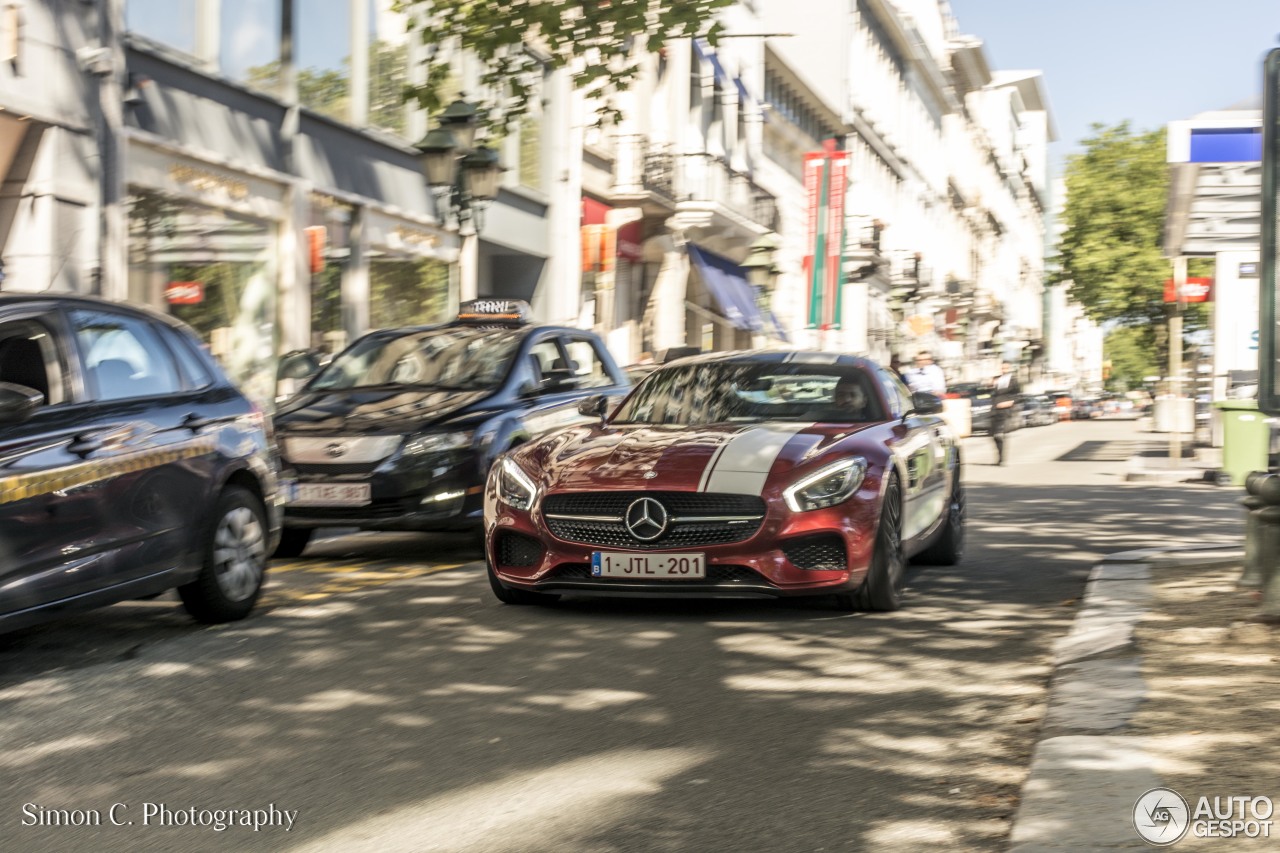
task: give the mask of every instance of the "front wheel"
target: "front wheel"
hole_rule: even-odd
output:
[[[498,578],[491,564],[486,560],[487,575],[492,592],[504,605],[547,605],[552,604],[559,600],[560,596],[555,594],[541,593],[505,587]]]
[[[854,592],[837,595],[837,606],[843,610],[893,611],[900,608],[906,571],[906,561],[901,538],[902,508],[902,492],[896,473],[891,478],[884,495],[871,565],[862,585]]]
[[[230,485],[220,496],[215,509],[214,519],[203,544],[203,565],[195,580],[177,589],[184,606],[193,619],[205,623],[220,623],[243,619],[251,612],[259,597],[265,580],[267,535],[265,511],[260,500],[245,488]]]

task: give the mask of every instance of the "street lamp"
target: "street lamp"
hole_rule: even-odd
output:
[[[476,234],[483,228],[483,210],[498,195],[502,173],[507,170],[501,165],[498,153],[486,145],[473,146],[479,121],[479,111],[476,106],[459,98],[449,105],[438,118],[438,127],[430,131],[416,147],[426,181],[440,203],[446,199],[460,229],[464,223],[471,222]]]

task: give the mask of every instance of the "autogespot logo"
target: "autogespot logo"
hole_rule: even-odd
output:
[[[1167,846],[1179,841],[1187,832],[1189,825],[1189,808],[1185,799],[1172,789],[1160,787],[1149,790],[1137,799],[1133,812],[1133,823],[1138,833],[1145,841],[1158,846]]]

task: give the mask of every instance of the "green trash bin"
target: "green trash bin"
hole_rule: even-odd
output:
[[[1268,470],[1272,426],[1271,419],[1259,410],[1255,399],[1217,401],[1212,404],[1220,410],[1224,428],[1224,439],[1222,471],[1229,476],[1233,485],[1243,486],[1249,472]]]

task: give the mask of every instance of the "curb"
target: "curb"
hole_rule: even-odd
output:
[[[1124,732],[1146,695],[1140,651],[1135,641],[1135,628],[1144,617],[1152,599],[1150,584],[1153,570],[1170,566],[1216,568],[1240,563],[1244,552],[1238,548],[1215,546],[1184,546],[1125,551],[1107,556],[1091,571],[1080,607],[1069,632],[1054,644],[1054,664],[1046,713],[1010,835],[1010,853],[1045,853],[1089,849],[1150,850],[1132,827],[1132,807],[1140,794],[1161,784],[1145,739]]]

